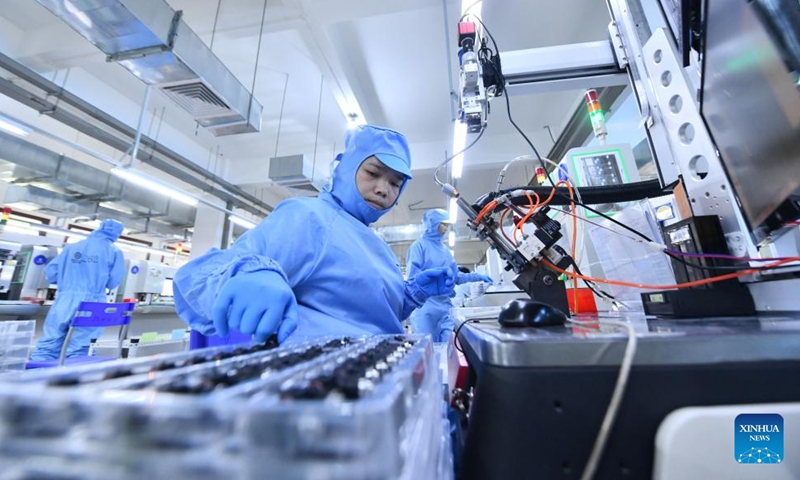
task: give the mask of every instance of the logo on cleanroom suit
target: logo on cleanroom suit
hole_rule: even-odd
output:
[[[735,432],[735,458],[738,463],[745,464],[775,464],[782,463],[784,459],[784,421],[781,415],[775,414],[741,414],[736,417],[734,424]]]
[[[71,260],[71,263],[76,264],[84,264],[91,263],[95,264],[99,263],[99,257],[96,255],[84,255],[80,252],[75,252]]]

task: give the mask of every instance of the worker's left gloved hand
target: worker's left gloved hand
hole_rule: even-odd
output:
[[[460,273],[457,284],[460,284],[474,282],[478,282],[493,283],[493,280],[488,276],[476,273]]]
[[[451,297],[455,297],[455,277],[451,269],[444,267],[440,267],[431,269],[424,270],[415,277],[407,281],[405,287],[406,294],[408,295],[420,305],[426,301],[428,297],[445,295]]]

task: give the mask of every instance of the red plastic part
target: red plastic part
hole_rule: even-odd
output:
[[[581,314],[588,313],[597,313],[597,307],[593,292],[587,288],[578,288],[578,308],[577,313]],[[569,307],[572,312],[575,312],[574,297],[573,288],[568,288],[566,293]]]
[[[458,25],[458,30],[459,36],[463,35],[476,34],[476,27],[474,22],[460,22]]]

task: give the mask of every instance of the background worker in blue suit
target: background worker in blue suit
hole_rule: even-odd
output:
[[[394,206],[411,176],[409,148],[405,137],[396,131],[374,126],[361,126],[349,131],[345,141],[345,151],[335,159],[332,180],[316,198],[291,198],[283,201],[255,228],[244,234],[227,250],[213,249],[182,267],[174,278],[175,305],[180,317],[194,329],[205,335],[225,336],[233,329],[262,341],[277,332],[280,343],[291,335],[292,340],[327,335],[355,335],[389,333],[402,333],[401,322],[431,295],[449,295],[454,289],[454,274],[447,268],[424,271],[412,281],[404,281],[395,253],[368,227]]]
[[[58,285],[57,296],[46,317],[42,335],[30,359],[36,361],[55,359],[59,357],[70,323],[81,302],[107,302],[106,289],[116,288],[121,282],[125,273],[124,258],[122,252],[113,243],[120,237],[124,226],[116,220],[104,220],[98,229],[92,232],[87,239],[65,247],[61,253],[47,265],[45,272],[48,282]],[[103,328],[76,328],[67,351],[67,357],[87,355],[91,338],[99,338]]]
[[[456,279],[456,284],[481,281],[491,283],[491,277],[475,273],[462,273],[458,271],[457,265],[449,249],[443,242],[443,238],[450,225],[448,212],[442,209],[433,209],[425,212],[423,216],[423,222],[425,229],[424,235],[412,244],[407,255],[408,278],[412,279],[427,269],[438,268],[446,268],[451,271]],[[414,312],[410,319],[414,333],[430,334],[437,343],[447,341],[454,326],[453,320],[448,315],[451,305],[451,295],[439,295],[430,297],[420,309]]]

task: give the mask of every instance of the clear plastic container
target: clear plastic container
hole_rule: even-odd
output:
[[[0,321],[0,337],[9,334],[30,333],[32,337],[35,330],[35,320],[17,320],[13,321]]]
[[[10,478],[69,477],[115,479],[156,478],[244,479],[257,478],[305,479],[396,479],[441,478],[451,464],[448,433],[443,415],[442,382],[431,341],[421,336],[389,335],[357,339],[324,339],[267,349],[251,345],[219,347],[183,353],[0,376],[0,472],[9,472]]]

